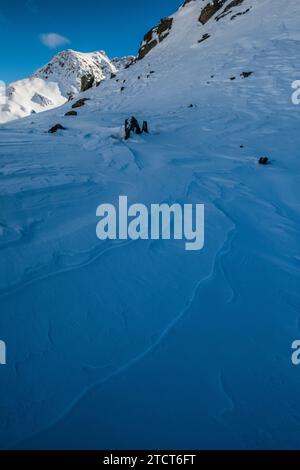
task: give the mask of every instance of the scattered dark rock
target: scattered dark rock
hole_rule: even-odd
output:
[[[140,80],[141,78],[141,76],[138,76],[137,79]]]
[[[74,109],[84,106],[86,102],[87,101],[90,99],[86,98],[82,98],[77,101],[72,105],[72,109]]]
[[[97,81],[96,83],[96,87],[99,87],[102,82],[101,81]]]
[[[232,77],[230,77],[231,82],[232,81],[236,80],[236,77],[234,76]]]
[[[116,74],[115,73],[111,73],[110,78],[111,79],[112,79],[116,78]]]
[[[77,112],[73,110],[74,111],[68,111],[66,114],[65,112],[65,116],[77,116],[78,113]]]
[[[225,8],[223,12],[216,17],[216,21],[218,21],[225,17],[226,16],[232,13],[232,9],[240,5],[245,1],[243,0],[232,0]],[[225,3],[224,1],[223,4]]]
[[[120,90],[122,93],[125,89],[125,87],[123,85]]]
[[[239,75],[243,78],[247,78],[253,74],[253,72],[243,72]]]
[[[259,164],[262,165],[268,165],[269,163],[269,158],[267,157],[261,157],[259,160]]]
[[[244,149],[244,145],[240,145],[241,150],[243,147]]]
[[[136,59],[137,58],[133,57],[129,60],[131,61],[125,65],[124,69],[128,69],[129,68],[135,63],[136,63]]]
[[[49,129],[48,133],[53,133],[51,134],[55,133],[59,130],[65,130],[67,129],[60,124],[56,124],[56,125]]]
[[[206,35],[205,33],[199,41],[198,39],[198,43],[200,43],[210,38],[211,37],[210,34],[206,33]]]
[[[153,74],[156,72],[151,70],[151,71],[148,73]]]
[[[191,104],[187,107],[192,108],[195,106],[192,104]]]
[[[242,12],[240,12],[236,14],[231,17],[231,20],[233,20],[238,17],[246,14],[251,10],[251,7]]]

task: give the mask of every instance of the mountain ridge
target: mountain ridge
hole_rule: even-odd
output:
[[[34,72],[27,78],[14,82],[7,86],[6,93],[7,100],[0,107],[0,123],[2,123],[24,117],[54,108],[71,99],[78,94],[98,85],[103,81],[118,73],[122,69],[131,65],[135,58],[131,56],[120,58],[109,59],[104,51],[100,51],[89,53],[80,52],[69,49],[60,52],[53,56],[49,62]]]

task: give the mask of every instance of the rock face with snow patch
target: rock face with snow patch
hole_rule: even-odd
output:
[[[140,47],[138,54],[138,60],[142,59],[156,46],[166,38],[169,34],[172,27],[173,22],[173,18],[169,17],[161,20],[158,26],[154,27],[144,36],[144,39]]]
[[[208,3],[202,10],[200,15],[199,20],[203,25],[207,23],[220,9],[224,4],[226,0],[214,0],[212,3]]]

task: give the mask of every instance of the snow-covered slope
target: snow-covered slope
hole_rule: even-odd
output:
[[[62,104],[77,94],[99,84],[104,80],[108,78],[133,62],[133,57],[118,58],[110,60],[104,51],[89,53],[82,53],[71,50],[67,50],[57,54],[50,62],[37,71],[30,77],[26,79],[18,81],[10,85],[7,90],[7,99],[5,103],[0,105],[0,123],[9,121],[53,108]]]
[[[224,1],[213,16],[203,9],[208,1],[192,0],[171,17],[168,35],[155,28],[142,42],[142,48],[156,40],[143,58],[113,78],[81,95],[89,99],[73,118],[65,116],[71,104],[0,127],[1,214],[0,219],[0,332],[8,347],[8,365],[0,371],[1,400],[0,445],[30,448],[299,448],[299,370],[291,364],[291,342],[299,337],[300,211],[299,108],[291,103],[291,82],[300,77],[298,68],[300,3],[295,0],[264,0]],[[204,203],[206,207],[206,243],[204,251],[187,253],[180,241],[99,242],[96,236],[96,207],[103,202],[117,204],[119,195],[127,195],[131,203]],[[149,122],[150,134],[122,140],[124,120],[132,115]],[[51,136],[45,131],[59,122],[67,129]],[[272,163],[264,168],[256,164],[260,156],[268,156]]]

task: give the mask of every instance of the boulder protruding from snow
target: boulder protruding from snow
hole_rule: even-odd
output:
[[[133,116],[130,118],[125,120],[125,140],[128,140],[130,137],[132,132],[134,132],[138,135],[142,134],[143,133],[149,133],[149,129],[148,122],[143,120],[142,129],[137,119]]]
[[[72,105],[72,109],[80,108],[81,107],[85,105],[86,101],[90,100],[87,98],[82,98],[77,101]]]
[[[56,125],[50,128],[48,132],[49,133],[54,134],[52,133],[56,133],[59,130],[65,130],[67,129],[60,124],[56,124]]]
[[[72,110],[67,112],[66,111],[65,116],[77,116],[78,114],[76,111]]]
[[[133,115],[130,119],[126,119],[125,122],[125,140],[127,140],[130,138],[131,132],[134,132],[139,135],[140,133],[141,135],[142,131],[139,124],[137,120]]]
[[[261,157],[259,160],[259,164],[262,165],[268,165],[269,163],[269,158],[267,157]]]

